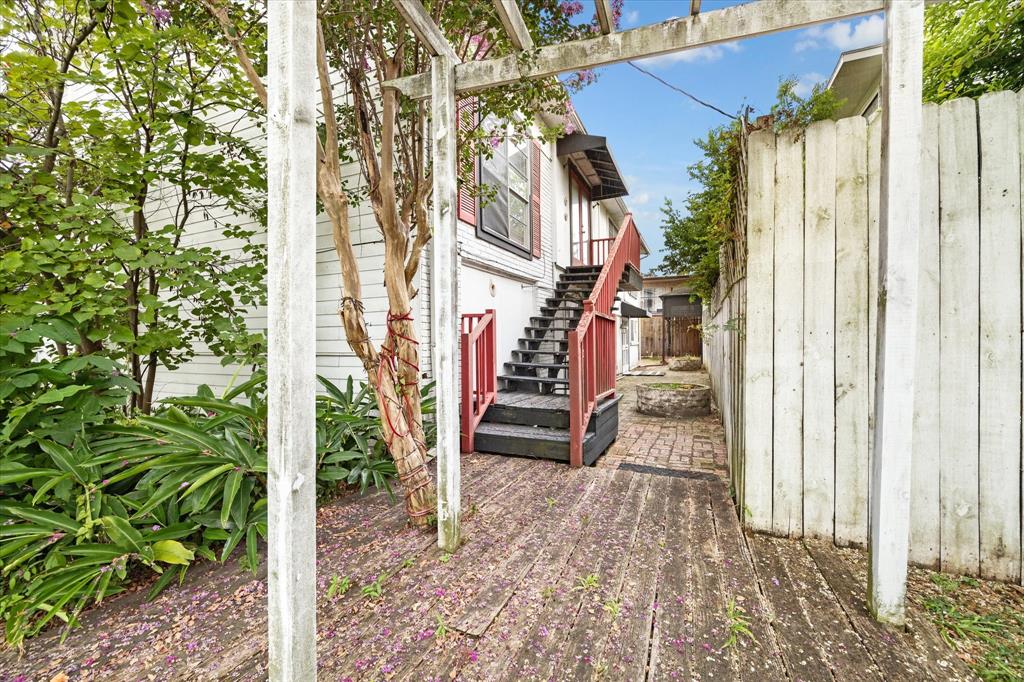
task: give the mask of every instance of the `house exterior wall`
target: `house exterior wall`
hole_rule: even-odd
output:
[[[545,298],[552,297],[560,269],[569,264],[567,178],[567,165],[555,156],[555,143],[541,144],[541,257],[526,258],[478,237],[475,226],[459,221],[459,313],[478,313],[490,308],[496,310],[499,374],[533,315],[538,315]],[[331,224],[326,214],[317,216],[317,262],[316,271],[317,307],[317,372],[333,382],[343,382],[350,376],[365,381],[362,364],[349,347],[337,312],[341,301],[340,267],[334,251]],[[380,344],[386,335],[388,304],[383,281],[384,243],[368,200],[350,208],[350,226],[360,271],[367,326],[374,344]],[[225,365],[201,343],[194,358],[174,371],[162,371],[157,375],[156,398],[192,394],[204,383],[217,393],[248,378],[249,369]],[[421,259],[412,311],[420,344],[422,377],[430,379],[432,338],[430,326],[430,245]],[[223,224],[249,221],[249,227],[259,229],[249,220],[213,206],[205,219],[190,226],[183,242],[190,244],[208,244],[241,255],[241,246],[223,236]],[[157,225],[176,205],[171,196],[155,194],[149,219]],[[608,235],[609,216],[605,207],[596,201],[592,207],[596,237]],[[357,163],[343,166],[343,179],[352,187],[364,184]],[[266,311],[263,307],[251,311],[247,319],[253,331],[267,329]],[[250,127],[253,136],[263,134],[256,126]],[[258,234],[255,239],[265,239],[265,234]]]

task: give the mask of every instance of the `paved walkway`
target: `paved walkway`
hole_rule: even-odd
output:
[[[722,478],[698,472],[658,475],[488,455],[464,455],[465,543],[453,556],[438,552],[433,535],[406,527],[401,505],[382,494],[341,499],[318,510],[318,654],[321,680],[509,681],[528,680],[956,680],[970,677],[921,612],[911,607],[911,631],[888,630],[871,620],[864,608],[865,562],[863,553],[833,546],[743,534]],[[253,575],[235,563],[202,566],[152,602],[143,602],[145,585],[93,608],[63,644],[54,631],[27,642],[24,656],[0,651],[0,680],[261,680],[266,678],[266,586],[264,573]],[[350,579],[351,588],[327,595],[332,578]]]
[[[722,422],[716,411],[709,416],[679,420],[641,415],[636,409],[636,386],[646,383],[671,382],[709,384],[707,372],[683,372],[671,371],[664,365],[650,365],[642,369],[665,372],[665,376],[618,376],[616,384],[621,399],[619,406],[619,434],[617,440],[603,457],[595,464],[599,467],[618,468],[623,464],[678,470],[698,470],[727,476],[727,459]]]

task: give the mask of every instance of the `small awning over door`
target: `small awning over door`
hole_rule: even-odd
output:
[[[574,133],[557,140],[557,156],[562,157],[570,157],[591,187],[591,199],[596,201],[626,196],[628,192],[625,183],[613,158],[605,137],[578,133]]]

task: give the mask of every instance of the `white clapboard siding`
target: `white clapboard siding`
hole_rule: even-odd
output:
[[[802,446],[803,374],[802,367],[804,284],[803,270],[804,242],[803,180],[804,176],[802,138],[791,134],[783,134],[777,137],[775,190],[774,277],[773,435],[773,493],[772,530],[779,535],[800,536],[802,532]]]
[[[840,545],[862,545],[866,542],[868,469],[870,376],[868,365],[868,280],[868,157],[866,120],[860,116],[838,120],[836,129],[835,370],[835,520],[834,539]]]
[[[760,530],[772,529],[773,484],[772,429],[773,379],[774,241],[775,173],[776,139],[771,130],[752,133],[749,142],[750,158],[748,167],[747,230],[748,253],[747,266],[745,375],[744,398],[744,424],[745,458],[743,514],[748,526]]]
[[[979,285],[979,228],[977,116],[975,100],[959,99],[943,104],[939,114],[939,164],[941,193],[940,316],[940,397],[941,539],[941,565],[946,571],[976,573],[979,567],[978,489]]]
[[[803,533],[808,536],[832,538],[834,532],[835,446],[835,405],[832,398],[835,382],[835,359],[836,195],[836,123],[830,120],[813,123],[805,133],[805,165],[816,170],[806,176],[804,209],[803,338],[802,362],[803,376],[802,396],[803,404]]]
[[[878,291],[880,122],[857,117],[812,125],[800,140],[763,131],[751,135],[748,146],[746,276],[713,311],[712,327],[726,315],[743,319],[744,334],[708,340],[709,368],[727,432],[732,478],[747,526],[782,535],[831,536],[838,545],[862,545],[867,541],[873,400]],[[997,93],[922,107],[922,130],[919,304],[911,480],[910,559],[916,564],[991,578],[1024,582],[1022,479],[1024,272],[1024,183],[1024,93]]]
[[[936,565],[940,548],[940,469],[938,465],[940,448],[940,363],[936,361],[940,356],[939,324],[940,286],[939,172],[938,159],[938,105],[926,104],[922,113],[921,216],[919,236],[919,281],[918,300],[919,320],[917,341],[914,428],[914,450],[911,466],[911,520],[909,556],[914,563]]]
[[[1021,373],[1007,370],[1021,366],[1021,230],[1019,118],[1016,93],[1000,92],[983,95],[978,102],[978,125],[981,161],[980,204],[980,277],[984,285],[980,290],[979,444],[979,495],[980,561],[994,578],[1009,580],[1020,579],[1021,543],[1019,518],[1020,487],[1017,475],[1021,465]]]

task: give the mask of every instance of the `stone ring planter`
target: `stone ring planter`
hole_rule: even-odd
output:
[[[700,358],[696,356],[683,356],[674,358],[670,362],[669,369],[675,371],[698,371],[702,369],[702,362]]]
[[[711,390],[707,385],[683,383],[651,383],[637,385],[637,409],[640,413],[653,416],[682,418],[706,415],[710,414],[711,398]]]

